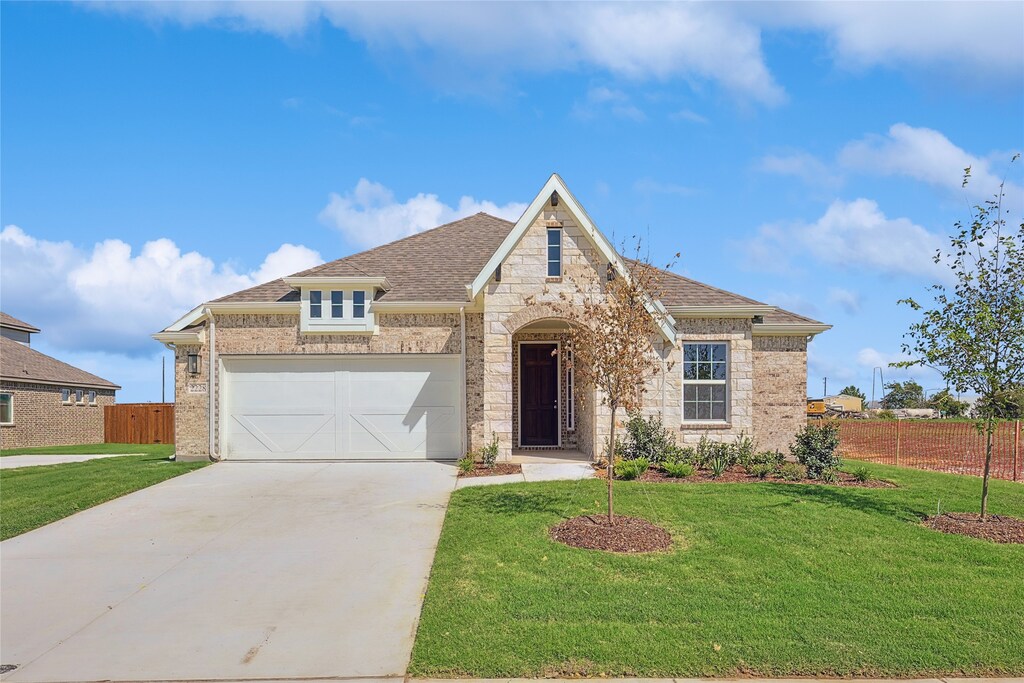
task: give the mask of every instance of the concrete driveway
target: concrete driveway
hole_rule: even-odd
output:
[[[450,465],[423,463],[220,463],[137,492],[0,544],[0,663],[18,665],[2,681],[227,680],[402,676],[407,666],[426,583],[455,474]]]

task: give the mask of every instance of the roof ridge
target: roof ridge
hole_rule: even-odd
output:
[[[748,302],[760,305],[770,305],[743,295],[711,285],[701,281],[690,278],[652,264],[644,264],[636,259],[629,258],[625,258],[626,261],[654,268],[663,273],[683,281],[710,289],[720,293],[742,299]]]
[[[450,227],[474,217],[482,215],[502,222],[511,224],[514,222],[480,211],[478,212],[420,232],[358,252],[333,260],[293,274],[287,277],[300,277],[306,274],[311,274],[327,266],[351,259],[358,256],[363,256],[413,239],[422,237]],[[350,264],[355,268],[362,270],[358,265]]]
[[[86,385],[118,389],[120,386],[101,377],[23,344],[5,337],[1,337],[0,345],[7,346],[3,354],[7,367],[0,368],[0,374],[5,380],[19,382],[30,383],[34,380],[43,382],[58,381],[74,386],[79,385]],[[22,375],[13,374],[6,370],[15,370],[15,366],[9,365],[12,361],[19,363],[21,373],[30,372],[24,357],[33,355],[60,366],[59,370],[69,369],[84,376],[84,378],[72,379],[59,378],[54,380],[28,374]],[[20,359],[17,354],[24,354]]]

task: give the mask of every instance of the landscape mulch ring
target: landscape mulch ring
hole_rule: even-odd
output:
[[[670,477],[662,471],[654,467],[649,468],[638,480],[645,482],[660,483],[754,483],[764,482],[787,484],[818,484],[843,487],[880,488],[897,488],[897,484],[881,479],[871,479],[867,481],[859,481],[852,474],[845,472],[838,472],[838,479],[834,482],[826,482],[807,478],[794,481],[788,480],[772,475],[763,479],[746,473],[742,467],[737,466],[729,469],[716,478],[712,477],[710,472],[699,470],[689,477],[677,478]]]
[[[508,463],[496,463],[491,467],[486,466],[484,463],[476,462],[472,471],[466,472],[459,471],[458,477],[465,478],[518,474],[522,472],[522,468],[520,464]]]
[[[926,518],[924,522],[925,526],[945,533],[963,535],[992,541],[997,543],[1018,544],[1024,544],[1024,520],[1008,516],[998,515],[987,515],[983,521],[978,513],[943,513],[943,514]]]
[[[610,524],[606,515],[584,515],[568,519],[551,528],[550,536],[553,540],[573,547],[623,553],[641,553],[667,550],[672,544],[672,538],[666,530],[643,519],[625,516],[615,516],[615,524]]]

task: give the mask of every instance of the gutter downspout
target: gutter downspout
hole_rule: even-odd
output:
[[[204,311],[209,321],[210,339],[208,397],[209,419],[209,457],[212,462],[221,460],[216,454],[216,429],[215,418],[216,396],[216,331],[215,320],[212,312],[208,306]]]
[[[465,308],[463,305],[460,309],[460,330],[461,334],[460,355],[461,393],[462,405],[460,411],[460,420],[461,432],[460,441],[462,449],[462,455],[465,456],[468,451],[467,420],[466,414],[468,397],[467,386],[467,375],[466,362],[467,358],[466,349],[466,325]]]

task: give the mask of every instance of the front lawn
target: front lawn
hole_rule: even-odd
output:
[[[126,456],[75,463],[0,470],[0,539],[6,539],[55,521],[85,509],[204,466],[209,463],[189,463],[169,461],[165,455]]]
[[[548,528],[564,518],[603,510],[603,481],[537,483],[461,489],[453,494],[437,552],[410,666],[413,675],[490,677],[579,675],[710,676],[849,676],[1024,675],[1024,547],[943,534],[918,524],[941,500],[942,510],[977,511],[981,479],[875,465],[870,471],[899,483],[901,488],[872,489],[774,483],[726,484],[616,483],[617,513],[644,517],[673,531],[677,545],[667,553],[627,556],[570,548],[549,540]],[[990,512],[1024,517],[1024,485],[992,481]]]
[[[175,444],[136,444],[103,443],[99,444],[93,444],[58,446],[6,449],[0,450],[0,456],[24,455],[81,454],[148,454],[166,457],[173,455],[175,451]]]

